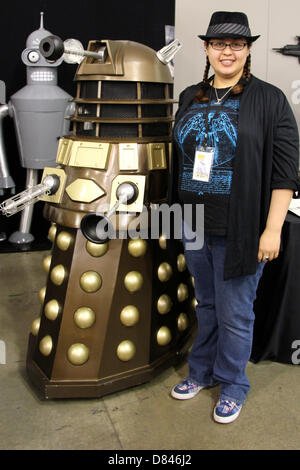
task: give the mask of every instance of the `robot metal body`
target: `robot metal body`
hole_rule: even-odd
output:
[[[50,32],[43,28],[43,14],[42,12],[40,28],[29,35],[26,42],[26,47],[22,54],[22,62],[26,65],[27,73],[27,85],[10,97],[9,103],[0,108],[5,112],[2,116],[9,115],[14,121],[21,166],[27,169],[26,176],[26,187],[29,188],[37,184],[38,176],[38,170],[44,169],[45,166],[56,166],[55,158],[57,149],[57,143],[60,136],[68,132],[69,122],[65,119],[67,115],[72,113],[72,107],[69,102],[72,97],[57,86],[57,68],[62,62],[62,58],[56,61],[48,62],[39,51],[39,45],[42,39],[49,36]],[[33,206],[27,206],[22,213],[19,230],[11,234],[9,238],[9,242],[25,247],[35,239],[30,232],[32,218]],[[0,139],[3,143],[3,132],[0,126]],[[5,161],[3,152],[0,160]]]

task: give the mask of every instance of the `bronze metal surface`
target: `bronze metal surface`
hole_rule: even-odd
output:
[[[39,291],[41,306],[40,317],[34,320],[29,338],[26,368],[30,379],[42,398],[79,398],[98,397],[148,381],[162,370],[184,358],[191,343],[195,326],[195,300],[192,279],[187,270],[180,240],[167,243],[163,233],[159,239],[130,239],[126,237],[129,225],[138,229],[141,222],[140,214],[150,223],[150,212],[142,210],[166,202],[169,169],[171,158],[172,109],[171,88],[172,78],[168,67],[159,61],[154,50],[133,41],[90,41],[88,50],[95,51],[103,45],[107,47],[107,57],[104,64],[91,57],[85,58],[78,68],[75,78],[77,82],[76,111],[72,120],[73,134],[62,137],[59,141],[56,161],[60,168],[54,169],[65,176],[58,199],[50,199],[44,209],[44,216],[52,222],[49,237],[53,242],[52,254],[44,262],[47,286]],[[118,237],[98,245],[98,238],[87,241],[81,229],[81,221],[87,214],[93,230],[100,219],[97,215],[107,214],[115,206],[115,213],[109,217]],[[138,198],[129,204],[123,204],[116,208],[118,186],[123,183],[129,183],[137,189]]]
[[[76,73],[75,80],[116,80],[150,82],[172,83],[172,78],[168,66],[159,61],[154,50],[142,44],[131,41],[123,41],[103,40],[101,41],[90,41],[87,50],[93,50],[96,46],[106,45],[108,52],[108,56],[106,63],[102,64],[92,58],[85,58],[78,68]]]
[[[99,98],[87,99],[79,98],[75,98],[71,101],[80,104],[117,104],[138,104],[142,105],[151,104],[174,104],[178,102],[177,100],[173,99],[130,99],[132,100],[126,99],[128,100],[120,99],[105,99]]]
[[[46,195],[39,199],[48,202],[59,203],[61,202],[63,193],[65,188],[66,179],[66,175],[64,170],[59,168],[46,167],[43,171],[42,180],[48,175],[52,175],[53,174],[58,176],[60,182],[59,187],[55,194],[51,195]]]

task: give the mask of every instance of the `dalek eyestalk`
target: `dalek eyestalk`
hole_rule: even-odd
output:
[[[63,56],[64,60],[69,63],[79,63],[86,57],[91,57],[103,63],[107,57],[106,48],[104,47],[99,48],[99,50],[94,52],[85,50],[79,40],[70,39],[63,41],[58,36],[54,36],[49,36],[43,39],[40,44],[39,47],[41,54],[49,61],[55,61],[59,59]]]

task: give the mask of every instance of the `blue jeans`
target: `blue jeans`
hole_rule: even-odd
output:
[[[220,382],[221,390],[221,398],[233,400],[240,404],[244,403],[250,387],[246,374],[246,367],[251,354],[253,333],[254,318],[253,305],[256,295],[257,286],[263,271],[264,263],[259,263],[256,274],[231,279],[224,281],[224,267],[226,244],[226,237],[216,236],[205,236],[203,248],[195,250],[186,250],[186,245],[188,241],[183,234],[183,240],[187,265],[191,274],[194,278],[195,296],[198,303],[196,310],[198,325],[198,333],[189,356],[189,376],[202,386],[210,386]]]

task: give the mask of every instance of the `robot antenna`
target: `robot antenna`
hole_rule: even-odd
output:
[[[44,12],[40,12],[40,29],[44,29]]]

